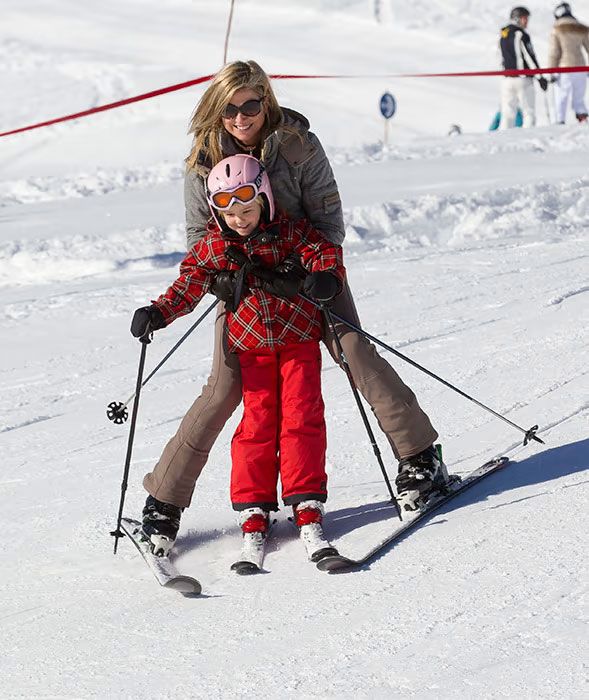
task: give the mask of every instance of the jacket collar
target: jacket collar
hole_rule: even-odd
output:
[[[251,233],[245,237],[241,236],[232,230],[224,226],[220,228],[213,219],[210,219],[207,226],[207,231],[210,233],[215,232],[219,233],[223,239],[233,242],[241,240],[246,241],[256,240],[260,238],[267,237],[273,240],[277,239],[280,234],[279,220],[276,217],[272,222],[268,223],[264,222],[260,222],[259,226]]]

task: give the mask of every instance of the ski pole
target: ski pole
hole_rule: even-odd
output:
[[[218,304],[220,300],[216,299],[195,322],[173,347],[164,357],[146,378],[142,383],[141,387],[145,386],[148,382],[203,320]],[[135,396],[134,392],[124,403],[112,401],[107,408],[107,417],[115,423],[120,424],[126,421],[128,417],[127,405]]]
[[[549,106],[549,102],[548,97],[546,92],[543,93],[544,99],[544,104],[547,121],[548,125],[552,125],[552,120]]]
[[[536,434],[540,426],[536,425],[527,430],[513,422],[442,378],[429,370],[362,329],[353,323],[330,311],[331,316],[338,320],[377,345],[389,351],[398,357],[457,393],[490,413],[508,424],[524,434],[524,446],[532,440],[545,444]],[[311,302],[317,308],[322,309],[322,305],[313,299],[303,294],[304,298]]]
[[[321,309],[325,319],[334,337],[336,344],[339,359],[346,374],[370,441],[392,501],[394,503],[399,519],[402,520],[401,510],[395,496],[383,462],[381,454],[373,432],[367,417],[365,409],[361,401],[357,387],[354,380],[342,346],[340,338],[335,326],[331,312],[328,307],[320,304],[315,304]]]
[[[145,334],[139,339],[142,345],[137,378],[135,397],[133,405],[127,450],[121,486],[121,494],[116,529],[110,533],[115,538],[113,555],[117,553],[118,539],[125,536],[120,528],[129,474],[133,443],[140,396],[142,377],[144,368],[147,346],[151,341],[151,331],[149,327]]]

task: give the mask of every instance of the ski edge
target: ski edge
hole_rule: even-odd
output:
[[[383,549],[394,542],[397,538],[408,533],[411,529],[428,516],[432,514],[453,498],[457,496],[487,476],[506,466],[510,460],[506,455],[487,461],[465,476],[458,488],[435,502],[431,507],[426,509],[408,522],[398,530],[375,546],[365,555],[357,559],[352,559],[340,554],[336,556],[328,556],[318,561],[315,566],[321,571],[332,572],[354,569],[363,566]],[[472,476],[478,471],[483,471],[477,476]]]
[[[202,586],[199,581],[191,576],[180,574],[175,565],[166,557],[156,557],[148,551],[147,546],[142,547],[136,535],[137,531],[141,525],[138,521],[130,518],[123,517],[121,520],[121,528],[139,552],[147,565],[160,585],[164,588],[176,591],[185,594],[195,595],[200,595],[202,591]]]

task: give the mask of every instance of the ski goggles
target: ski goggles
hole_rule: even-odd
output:
[[[230,190],[219,191],[209,196],[209,201],[215,209],[222,210],[227,210],[232,206],[234,202],[238,202],[244,204],[251,202],[258,196],[259,192],[257,187],[253,184],[240,185]]]
[[[250,99],[238,106],[231,103],[226,105],[222,113],[222,117],[225,119],[233,119],[237,117],[238,113],[252,117],[261,113],[263,98],[258,99]]]
[[[215,193],[207,192],[207,198],[210,205],[216,209],[221,211],[229,209],[235,201],[245,205],[254,200],[260,193],[260,187],[262,183],[262,176],[265,169],[260,162],[260,169],[258,174],[253,182],[241,184],[229,189],[216,191]]]

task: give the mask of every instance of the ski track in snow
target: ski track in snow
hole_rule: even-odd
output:
[[[204,596],[191,600],[160,588],[129,542],[121,541],[116,559],[109,534],[115,525],[129,426],[109,423],[107,403],[126,400],[134,391],[140,347],[128,332],[132,311],[160,294],[174,278],[184,250],[182,183],[188,117],[201,90],[194,90],[0,142],[0,329],[3,359],[0,374],[4,563],[0,574],[3,665],[0,686],[2,698],[241,698],[251,695],[291,698],[586,698],[587,559],[586,555],[589,392],[587,284],[589,193],[586,159],[589,131],[572,125],[500,134],[470,133],[448,138],[447,123],[475,124],[480,132],[497,105],[499,82],[363,81],[277,86],[282,103],[308,114],[334,165],[345,207],[346,265],[363,325],[369,332],[526,429],[538,422],[544,444],[522,445],[522,434],[382,349],[434,420],[451,470],[463,475],[493,455],[508,454],[512,464],[455,500],[359,572],[329,576],[309,564],[285,508],[278,512],[262,575],[243,579],[228,572],[241,543],[228,495],[231,436],[241,416],[237,410],[217,441],[183,521],[174,556],[178,569],[202,581]],[[87,108],[217,69],[228,7],[197,0],[110,3],[96,11],[62,0],[49,10],[36,0],[8,3],[0,38],[5,128]],[[251,56],[276,72],[386,72],[437,67],[463,71],[466,54],[481,70],[494,66],[495,33],[506,7],[480,0],[417,0],[411,6],[364,0],[306,0],[274,6],[251,0],[237,8],[230,59]],[[389,534],[394,518],[388,494],[343,373],[325,352],[323,381],[328,427],[329,498],[325,529],[344,553],[354,556]],[[141,483],[206,381],[212,360],[212,320],[206,320],[142,391],[125,512],[139,517],[145,496]],[[145,361],[147,374],[196,319],[193,314],[154,336]],[[388,148],[382,149],[378,99],[389,88],[400,98]],[[544,57],[551,13],[533,7],[533,40]],[[389,474],[394,477],[396,463],[378,428],[375,432]],[[314,51],[304,54],[291,38],[303,33]]]
[[[560,304],[564,302],[565,300],[583,293],[589,291],[589,286],[583,286],[583,287],[564,293],[558,297],[551,299],[547,304],[551,306]]]

